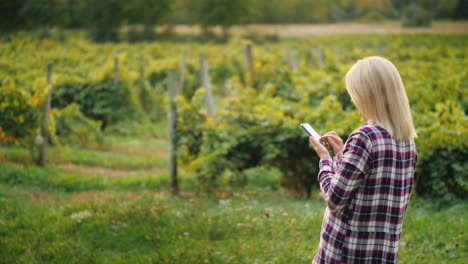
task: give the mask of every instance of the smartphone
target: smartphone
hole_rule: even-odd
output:
[[[322,144],[323,144],[323,140],[321,140],[321,136],[307,123],[302,123],[300,126],[306,131],[308,135],[313,137]]]

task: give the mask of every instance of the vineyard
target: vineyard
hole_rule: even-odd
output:
[[[234,39],[226,43],[178,43],[174,42],[94,44],[78,36],[68,35],[42,40],[26,33],[4,37],[0,45],[0,208],[0,249],[5,249],[0,258],[9,263],[21,255],[20,261],[45,263],[65,261],[67,250],[73,253],[72,262],[102,261],[109,256],[117,262],[132,259],[138,262],[203,263],[253,263],[257,258],[263,263],[285,263],[288,255],[296,263],[309,261],[318,240],[304,231],[313,229],[317,237],[322,213],[317,192],[318,159],[311,149],[299,123],[308,122],[321,134],[334,129],[344,140],[362,122],[345,89],[344,76],[357,59],[380,54],[392,61],[399,70],[408,94],[418,135],[416,142],[419,156],[415,189],[417,203],[435,210],[451,204],[455,209],[438,213],[435,219],[454,222],[455,228],[431,244],[416,244],[431,237],[430,230],[421,230],[428,220],[434,230],[443,230],[427,215],[411,211],[404,240],[408,247],[401,250],[401,263],[415,263],[426,255],[436,263],[438,258],[462,262],[466,247],[464,235],[466,210],[464,199],[468,190],[468,122],[468,35],[381,35],[331,36],[257,44],[245,39]],[[167,119],[171,106],[176,112],[174,139],[182,199],[169,200],[168,144]],[[45,168],[32,166],[44,138],[48,143]],[[45,101],[50,92],[51,108],[45,135],[41,130]],[[269,244],[286,236],[293,236],[298,239],[284,239],[289,254],[273,256],[282,245]],[[241,249],[225,239],[235,232],[243,236]],[[273,200],[292,196],[311,200],[283,201],[278,205]],[[121,245],[103,238],[111,234],[123,237]],[[248,217],[259,219],[257,223],[235,214],[236,209],[245,210]],[[177,227],[171,219],[175,214],[177,221],[192,220]],[[177,90],[175,101],[169,99],[170,89]],[[80,241],[76,243],[62,236],[61,231]],[[304,206],[313,210],[301,219]],[[128,250],[135,241],[139,248],[133,253]],[[47,81],[47,65],[51,65],[51,79]],[[273,235],[267,227],[284,230]],[[130,233],[128,225],[139,225],[138,229]],[[147,218],[157,223],[156,227],[144,222]],[[252,205],[244,192],[255,197]],[[259,237],[255,238],[255,228],[261,229]],[[206,61],[204,72],[200,61]]]
[[[43,102],[48,91],[52,90],[52,119],[48,127],[52,145],[86,145],[99,144],[101,133],[108,126],[125,130],[118,122],[132,120],[141,123],[165,120],[167,116],[167,74],[169,70],[177,70],[180,77],[180,64],[184,55],[183,82],[177,104],[178,112],[177,134],[179,159],[207,189],[225,183],[244,185],[258,176],[256,169],[279,169],[282,184],[310,195],[317,169],[316,161],[311,161],[310,151],[298,126],[302,122],[310,122],[322,133],[333,129],[345,138],[361,122],[346,92],[342,78],[353,62],[362,57],[379,54],[395,62],[405,82],[419,135],[417,142],[420,160],[418,179],[423,179],[418,186],[419,194],[462,197],[466,192],[466,127],[468,65],[466,45],[468,40],[465,36],[366,36],[350,38],[336,37],[254,46],[253,64],[249,70],[244,61],[244,49],[250,42],[241,40],[233,41],[225,45],[176,44],[172,43],[140,44],[94,45],[79,39],[33,41],[14,37],[2,45],[2,115],[1,140],[34,149]],[[215,104],[215,113],[211,115],[206,111],[205,95],[200,76],[199,55],[206,56]],[[51,85],[46,86],[44,66],[51,62],[55,68]],[[445,157],[443,162],[436,156],[442,153]]]

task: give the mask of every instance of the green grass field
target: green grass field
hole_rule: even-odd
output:
[[[26,150],[13,147],[2,148],[0,152],[3,163],[0,167],[0,263],[310,263],[319,241],[319,232],[325,206],[316,193],[311,200],[296,199],[284,189],[269,191],[261,183],[242,189],[233,189],[214,193],[209,197],[196,194],[196,179],[184,170],[180,171],[182,196],[174,198],[168,194],[167,155],[167,143],[163,136],[151,133],[138,137],[114,131],[106,134],[104,145],[97,149],[50,148],[48,152],[48,165],[44,169],[30,165],[29,154]],[[453,205],[440,211],[435,209],[430,202],[413,196],[405,221],[400,250],[399,263],[464,263],[468,260],[466,235],[468,212],[467,203]],[[159,129],[165,124],[158,124]]]

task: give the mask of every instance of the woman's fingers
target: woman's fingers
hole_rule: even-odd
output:
[[[326,135],[333,135],[337,137],[339,137],[339,135],[334,131],[330,131],[325,134],[324,133],[324,137]]]
[[[338,136],[338,134],[334,131],[330,131],[325,134],[326,135],[334,135]]]
[[[328,134],[328,133],[324,135],[323,134],[322,139],[330,140],[330,139],[334,140],[338,142],[342,142],[342,140],[339,136],[332,134]]]
[[[313,137],[309,137],[309,141],[311,145],[317,154],[320,158],[327,157],[329,157],[330,156],[328,150]]]
[[[332,145],[333,151],[334,149],[335,154],[341,150],[342,146],[343,145],[340,145],[333,140],[329,140],[328,142]]]
[[[311,145],[314,149],[315,150],[317,151],[318,144],[321,144],[313,137],[309,137],[309,141]]]
[[[342,149],[344,144],[343,143],[342,139],[338,136],[336,132],[332,131],[331,131],[322,136],[322,139],[327,141],[332,147],[335,153],[337,153]]]

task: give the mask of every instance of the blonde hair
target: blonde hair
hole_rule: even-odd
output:
[[[413,122],[408,99],[402,80],[398,71],[394,65],[388,60],[381,57],[374,56],[372,57],[367,57],[355,63],[346,75],[346,88],[353,102],[363,117],[372,123],[374,123],[386,129],[396,141],[404,141],[411,140],[417,137]]]

